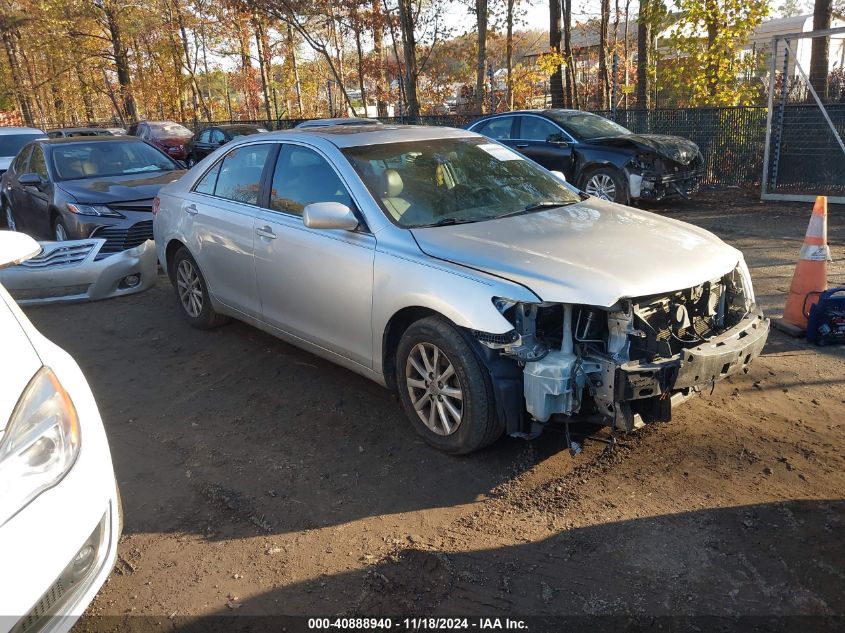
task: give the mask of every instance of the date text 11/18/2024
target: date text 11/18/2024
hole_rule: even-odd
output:
[[[309,630],[390,630],[413,631],[421,630],[430,631],[463,630],[528,630],[528,625],[524,620],[508,618],[488,618],[484,617],[466,618],[421,617],[407,618],[395,621],[389,618],[348,617],[350,618],[309,618],[308,623]]]

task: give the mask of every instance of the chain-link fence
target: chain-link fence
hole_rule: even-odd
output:
[[[595,113],[611,118],[636,133],[675,135],[690,139],[700,147],[706,163],[705,184],[728,186],[753,185],[759,183],[762,171],[767,111],[765,107],[749,107],[636,109],[611,111],[595,111]],[[464,127],[481,117],[477,115],[421,115],[415,116],[381,118],[382,123]],[[290,129],[299,123],[301,119],[281,119],[273,121],[228,121],[215,123],[249,123],[261,125],[271,130]],[[196,130],[210,124],[199,123]]]

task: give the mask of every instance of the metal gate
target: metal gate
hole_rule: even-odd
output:
[[[767,124],[762,177],[761,198],[765,200],[813,201],[816,195],[827,195],[831,202],[845,203],[845,71],[845,27],[810,32],[775,36],[771,42]],[[826,92],[820,95],[808,78],[812,43],[821,37],[828,41],[829,55]]]

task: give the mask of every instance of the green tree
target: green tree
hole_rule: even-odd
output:
[[[752,99],[752,90],[757,90],[742,79],[747,65],[756,63],[754,56],[744,53],[745,43],[756,27],[769,15],[770,5],[768,0],[674,0],[680,17],[673,29],[669,44],[676,57],[673,61],[678,70],[670,75],[678,88],[683,87],[688,95],[689,106],[714,105],[741,105]]]

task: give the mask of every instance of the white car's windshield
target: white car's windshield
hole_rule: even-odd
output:
[[[141,141],[133,140],[106,142],[83,142],[57,145],[53,148],[52,155],[56,173],[58,180],[67,180],[116,176],[178,169],[179,165],[157,149]]]
[[[577,112],[573,113],[553,113],[548,116],[560,124],[576,137],[585,140],[607,137],[613,137],[632,134],[630,130],[618,124],[603,117],[587,113]]]
[[[345,148],[345,155],[388,217],[401,226],[408,228],[479,221],[579,202],[581,198],[551,174],[510,149],[482,138],[437,139]]]

